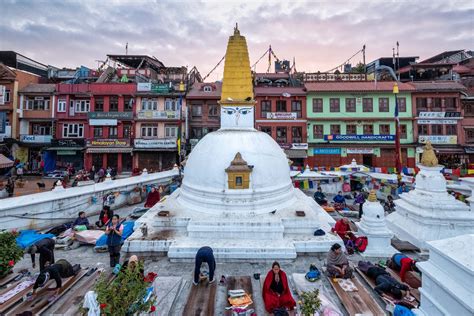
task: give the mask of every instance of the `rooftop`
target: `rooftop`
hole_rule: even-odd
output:
[[[416,81],[414,82],[409,82],[408,84],[413,86],[416,90],[417,91],[465,91],[466,87],[463,85],[457,82],[453,81]]]
[[[213,83],[205,82],[196,82],[187,94],[186,98],[189,99],[220,99],[222,87],[222,83],[220,82],[211,82]],[[209,85],[212,89],[212,91],[204,91],[204,87],[205,87]]]
[[[24,88],[19,91],[21,93],[54,93],[56,90],[56,85],[54,84],[36,84],[32,83],[34,84],[30,84]]]

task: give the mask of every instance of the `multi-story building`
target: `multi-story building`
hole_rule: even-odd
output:
[[[308,140],[309,145],[307,162],[312,166],[323,166],[336,167],[350,163],[354,158],[358,163],[375,167],[395,167],[395,97],[393,93],[394,82],[351,81],[348,76],[347,81],[306,81],[307,97]],[[414,89],[410,84],[400,83],[399,88],[398,99],[400,127],[400,138],[403,166],[414,167],[415,163],[415,152],[412,116],[412,104],[411,93]]]
[[[186,96],[187,112],[187,124],[186,128],[189,139],[189,150],[204,136],[208,133],[218,130],[220,127],[220,108],[218,102],[221,95],[222,82],[206,83],[196,82],[189,91]]]
[[[463,94],[461,100],[462,108],[461,133],[464,134],[464,141],[463,146],[466,154],[470,163],[474,163],[474,87],[469,87]]]
[[[72,163],[76,169],[84,168],[88,170],[93,166],[97,169],[101,167],[112,167],[119,173],[132,170],[133,151],[132,140],[134,128],[133,123],[135,102],[136,84],[132,83],[113,83],[69,84],[57,84],[57,92],[56,115],[57,120],[56,129],[56,140],[52,147],[57,152],[56,161],[58,167],[64,167]]]
[[[468,154],[465,153],[464,146],[466,141],[463,129],[463,112],[461,101],[461,93],[467,89],[462,85],[454,81],[417,81],[408,83],[416,89],[412,93],[413,112],[414,122],[414,138],[417,145],[417,162],[421,156],[423,144],[430,140],[438,154],[439,163],[444,165],[448,168],[456,168],[468,162]],[[466,115],[466,110],[464,110],[464,115]],[[468,123],[466,118],[464,123]]]
[[[255,114],[255,128],[269,134],[284,150],[287,155],[293,162],[293,166],[303,166],[307,155],[308,143],[307,145],[306,94],[303,83],[294,78],[287,72],[263,74],[256,74],[254,82],[254,92],[256,101]]]
[[[19,156],[25,156],[28,167],[28,171],[34,172],[38,172],[40,168],[42,159],[44,161],[44,166],[46,171],[54,169],[54,159],[46,149],[51,147],[51,141],[53,137],[55,125],[54,120],[54,110],[56,84],[30,84],[19,91],[19,107],[18,111],[19,123],[19,147],[17,153],[23,152]]]

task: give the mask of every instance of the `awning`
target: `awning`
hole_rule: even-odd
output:
[[[0,168],[7,168],[13,166],[14,162],[8,158],[6,157],[2,154],[0,154]]]
[[[131,153],[133,149],[132,147],[111,147],[113,148],[107,147],[90,147],[86,149],[86,153]]]
[[[296,158],[307,158],[307,152],[306,150],[294,149],[285,149],[284,151],[287,156],[289,159]]]
[[[134,148],[133,151],[136,152],[176,152],[179,150],[176,148]]]
[[[51,147],[46,149],[46,150],[53,151],[80,151],[84,149],[84,147]]]

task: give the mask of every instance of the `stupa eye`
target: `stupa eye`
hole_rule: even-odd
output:
[[[248,110],[244,110],[239,113],[246,115],[248,112]]]
[[[235,113],[237,111],[230,109],[226,110],[225,109],[226,114],[231,115]]]

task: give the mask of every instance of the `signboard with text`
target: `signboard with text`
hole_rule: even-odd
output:
[[[94,139],[92,140],[88,140],[87,143],[88,146],[101,147],[126,147],[130,146],[130,140],[128,139]]]
[[[89,125],[92,126],[116,126],[118,125],[118,121],[115,119],[89,119]]]
[[[459,112],[420,112],[418,116],[420,118],[431,118],[429,119],[436,118],[455,118],[460,119],[461,117],[461,113]]]
[[[291,149],[295,149],[306,150],[308,149],[308,143],[292,143],[291,145]]]
[[[159,111],[147,110],[137,111],[137,118],[140,119],[178,119],[179,117],[179,111]]]
[[[137,148],[171,148],[169,149],[177,148],[177,143],[176,139],[135,139],[134,142],[134,147]]]
[[[374,149],[370,148],[347,148],[346,151],[347,154],[374,154]]]
[[[429,141],[433,144],[457,144],[457,136],[455,135],[420,135],[418,139],[419,143],[425,143]]]
[[[295,112],[268,112],[267,115],[267,119],[296,119],[297,117],[297,113]]]
[[[324,135],[324,139],[328,141],[394,141],[395,139],[395,135],[346,135],[336,134],[332,134],[330,135]]]
[[[313,154],[322,154],[320,155],[329,154],[333,154],[340,155],[341,153],[341,148],[313,148]]]
[[[85,146],[85,142],[84,139],[53,139],[51,142],[52,147],[70,147],[68,148],[75,147],[83,147]]]
[[[91,119],[109,119],[128,120],[132,120],[133,118],[133,112],[89,112],[88,114],[88,118]]]
[[[418,119],[417,122],[418,124],[423,125],[456,125],[458,122],[458,120],[454,119]]]
[[[20,138],[20,142],[27,143],[50,143],[52,139],[52,135],[21,135]]]

